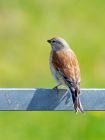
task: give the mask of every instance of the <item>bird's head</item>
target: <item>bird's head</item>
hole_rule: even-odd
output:
[[[50,42],[52,49],[52,50],[57,51],[63,50],[64,49],[68,49],[69,47],[69,46],[66,41],[62,38],[58,37],[57,37],[47,40],[49,44]]]

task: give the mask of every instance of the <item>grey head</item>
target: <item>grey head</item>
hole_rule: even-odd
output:
[[[59,51],[65,49],[69,49],[69,45],[67,43],[64,39],[59,37],[57,37],[47,40],[49,44],[50,42],[52,49],[52,50],[57,51]]]

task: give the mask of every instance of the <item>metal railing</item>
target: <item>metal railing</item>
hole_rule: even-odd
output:
[[[43,89],[25,88],[1,88],[0,91],[0,110],[44,110],[42,111],[51,110],[73,110],[72,100],[70,96],[70,98],[67,102],[67,100],[69,93],[66,93],[65,95],[66,90],[62,89],[60,89],[58,93],[56,90],[50,89]],[[81,89],[81,92],[80,97],[84,110],[105,110],[105,89]]]

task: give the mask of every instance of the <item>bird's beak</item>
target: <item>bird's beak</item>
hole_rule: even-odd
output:
[[[47,40],[48,43],[51,43],[51,40]]]

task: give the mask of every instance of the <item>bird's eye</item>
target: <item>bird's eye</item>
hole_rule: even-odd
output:
[[[57,41],[53,40],[52,39],[52,43],[55,43]]]

